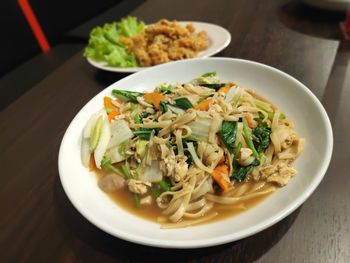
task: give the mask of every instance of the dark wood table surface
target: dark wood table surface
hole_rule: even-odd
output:
[[[232,43],[217,56],[243,58],[265,63],[287,72],[307,85],[324,104],[332,122],[334,133],[334,152],[330,167],[320,186],[302,206],[284,220],[257,234],[239,241],[211,248],[184,250],[159,249],[133,244],[108,235],[91,224],[76,211],[63,191],[58,174],[57,161],[60,142],[68,125],[83,105],[108,85],[127,75],[103,72],[91,67],[79,53],[0,113],[0,165],[1,169],[0,184],[0,262],[159,262],[253,262],[349,262],[350,258],[350,149],[350,123],[348,119],[350,95],[350,44],[342,41],[337,25],[342,16],[312,9],[295,2],[274,0],[256,1],[236,0],[220,0],[172,1],[148,0],[131,13],[148,22],[153,22],[164,17],[169,19],[203,21],[218,24],[228,29],[232,35]]]

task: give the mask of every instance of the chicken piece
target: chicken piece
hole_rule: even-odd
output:
[[[177,183],[179,181],[186,176],[188,169],[188,164],[186,163],[187,157],[185,156],[179,156],[171,155],[166,158],[160,162],[160,168],[164,175],[168,177],[172,177]]]
[[[276,131],[276,132],[281,144],[281,148],[283,149],[287,149],[288,148],[292,145],[295,140],[297,140],[297,135],[293,129],[287,126],[283,127],[283,126]]]
[[[98,186],[101,187],[99,188],[105,192],[112,192],[122,188],[125,186],[125,179],[119,175],[118,175],[114,173],[109,173],[101,178],[98,182]]]
[[[186,163],[187,157],[185,156],[176,156],[175,172],[173,176],[175,182],[179,182],[181,179],[185,177],[188,171],[188,166],[187,161]]]
[[[148,205],[152,204],[152,198],[149,194],[149,196],[147,196],[141,199],[140,202],[141,205]]]
[[[266,182],[272,182],[276,183],[281,186],[283,186],[287,184],[292,177],[296,175],[296,170],[286,164],[271,165],[269,164],[267,165],[263,165],[259,170],[262,179],[266,180]]]
[[[252,151],[250,148],[241,148],[240,151],[240,156],[238,160],[238,163],[243,166],[247,166],[251,164],[254,160],[255,159],[252,155],[253,152]]]
[[[151,186],[150,185],[146,183],[139,180],[131,179],[129,179],[127,183],[129,191],[138,194],[144,194],[148,192],[147,186]]]

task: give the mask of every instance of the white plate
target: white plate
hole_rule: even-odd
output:
[[[228,46],[231,40],[231,36],[229,31],[222,27],[214,24],[206,23],[202,22],[186,21],[181,21],[180,24],[184,26],[189,23],[193,23],[196,30],[195,32],[206,31],[209,39],[209,47],[203,51],[198,54],[197,58],[202,58],[211,56],[219,52]],[[130,68],[114,67],[108,66],[106,62],[98,62],[87,58],[87,60],[91,65],[95,67],[106,71],[127,73],[131,73],[146,69],[148,67],[134,67]]]
[[[206,59],[195,59],[164,64],[131,75],[113,84],[98,94],[85,105],[72,121],[66,132],[62,141],[58,159],[60,177],[64,190],[73,204],[82,215],[92,223],[106,232],[122,239],[141,244],[159,247],[176,248],[190,248],[212,246],[237,240],[254,234],[276,223],[291,213],[307,199],[319,184],[327,169],[331,158],[333,143],[331,124],[325,111],[321,104],[308,88],[292,77],[274,68],[255,62],[237,59],[223,58],[208,58]],[[253,208],[239,215],[215,222],[187,228],[166,230],[160,228],[158,224],[142,219],[122,209],[98,188],[95,175],[82,166],[80,156],[81,135],[84,125],[89,118],[91,114],[101,109],[103,104],[103,97],[111,94],[112,89],[127,89],[137,91],[143,91],[152,90],[157,85],[164,82],[176,83],[189,81],[207,71],[216,71],[223,82],[231,80],[243,86],[252,87],[259,93],[272,101],[295,122],[296,131],[307,140],[305,150],[295,163],[298,173],[287,186],[281,189]]]

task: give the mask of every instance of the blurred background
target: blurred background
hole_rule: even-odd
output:
[[[63,0],[58,1],[50,0],[1,0],[0,21],[2,28],[0,47],[2,51],[2,59],[0,65],[0,109],[2,109],[69,58],[79,51],[83,49],[87,42],[90,30],[95,26],[102,24],[109,21],[117,21],[137,7],[144,0],[73,0],[75,1]],[[33,73],[32,67],[39,69]]]
[[[0,46],[2,52],[2,60],[0,64],[0,109],[4,108],[32,87],[69,58],[83,49],[87,43],[90,30],[95,26],[100,25],[106,22],[117,21],[147,0],[91,0],[87,1],[81,0],[70,1],[66,0],[55,1],[41,0],[2,0],[0,11],[0,20],[2,27]],[[346,11],[350,5],[350,0],[307,0],[301,1],[279,0],[280,7],[278,15],[281,24],[295,31],[317,37],[339,40],[343,37],[339,26],[340,22],[345,21]],[[205,20],[206,14],[202,14]],[[33,71],[33,67],[39,69]]]

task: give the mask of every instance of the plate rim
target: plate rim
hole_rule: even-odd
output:
[[[161,248],[182,249],[186,249],[210,247],[219,245],[239,240],[253,235],[266,229],[280,221],[289,215],[304,203],[316,189],[324,177],[326,173],[330,163],[333,151],[333,134],[331,122],[325,109],[319,100],[305,85],[295,78],[288,74],[278,69],[262,63],[238,58],[214,57],[210,58],[197,58],[173,62],[178,64],[196,60],[203,61],[211,60],[224,61],[233,61],[242,62],[264,67],[283,75],[298,85],[308,94],[315,104],[320,112],[322,120],[325,124],[325,130],[327,141],[326,152],[324,157],[324,161],[321,166],[318,172],[311,182],[309,187],[291,204],[269,218],[262,221],[257,224],[238,232],[229,234],[222,236],[200,240],[173,240],[166,242],[160,239],[138,236],[119,229],[115,230],[108,226],[101,224],[99,219],[86,213],[80,205],[74,202],[62,176],[63,172],[62,167],[62,150],[69,130],[75,120],[81,111],[96,97],[110,87],[123,80],[124,81],[134,77],[137,73],[125,77],[115,82],[99,92],[85,104],[75,116],[68,126],[61,142],[58,157],[58,167],[61,184],[69,200],[82,216],[95,226],[107,233],[118,238],[137,244]],[[168,62],[145,70],[146,71],[151,71],[169,64]]]
[[[200,25],[211,26],[216,27],[224,33],[226,37],[226,39],[223,45],[209,53],[205,55],[199,56],[192,59],[201,58],[205,58],[210,57],[220,52],[226,48],[231,42],[232,37],[230,32],[225,28],[224,27],[217,24],[198,21],[177,21],[178,23],[183,24],[193,23],[195,25],[193,26]],[[143,70],[147,69],[152,68],[159,65],[157,65],[149,67],[114,67],[102,65],[106,62],[100,61],[95,61],[90,58],[86,58],[86,60],[89,64],[98,69],[110,72],[121,73],[134,73]],[[180,60],[178,61],[189,60],[187,59],[182,59],[184,60]],[[175,61],[170,61],[172,62],[168,62],[166,63],[177,62]]]

